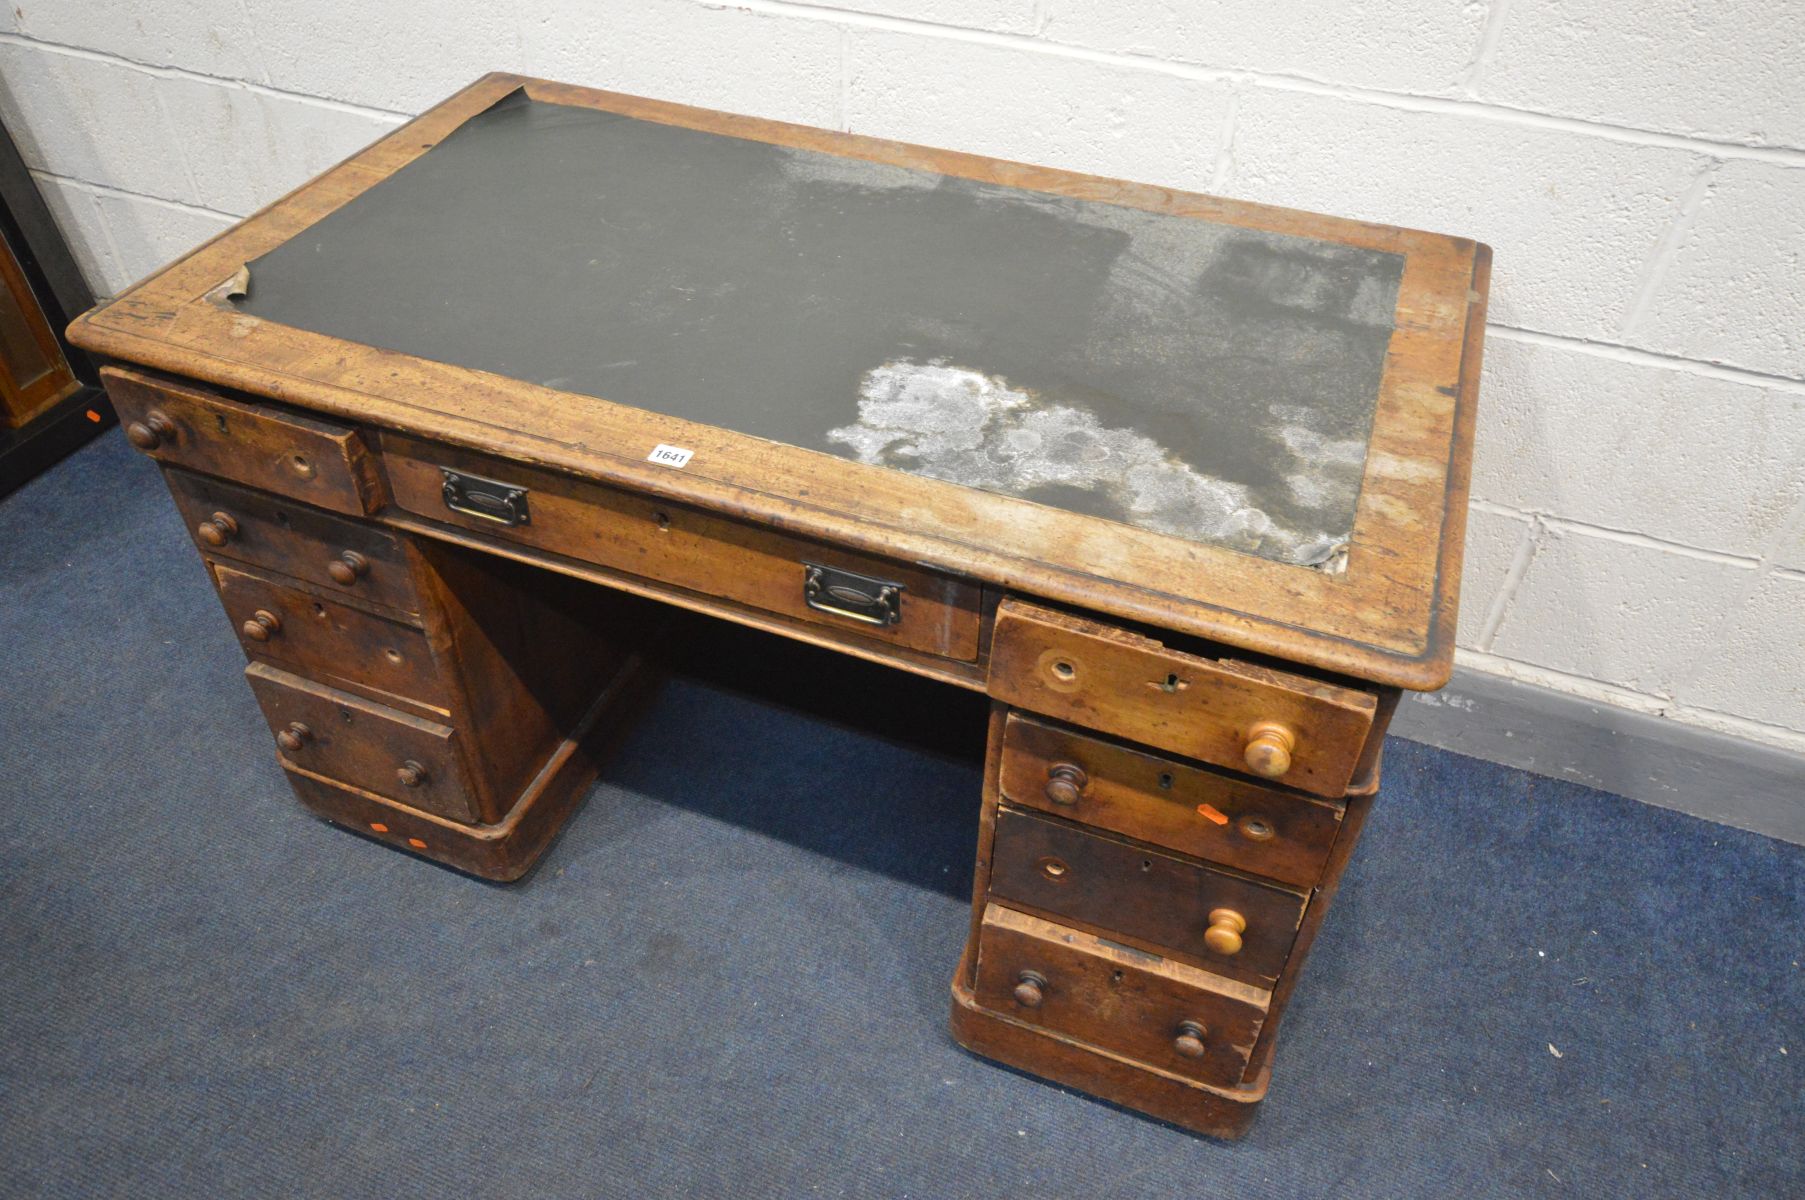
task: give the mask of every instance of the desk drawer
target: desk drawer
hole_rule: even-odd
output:
[[[279,754],[285,762],[415,808],[459,821],[474,822],[480,809],[464,766],[455,729],[425,720],[259,663],[252,663],[245,672],[277,741]]]
[[[1270,1005],[1270,992],[991,903],[985,909],[979,936],[976,994],[982,1006],[1174,1073],[1218,1086],[1232,1086],[1240,1081]]]
[[[1008,598],[998,607],[991,649],[989,692],[993,697],[1022,708],[1184,756],[1273,779],[1317,795],[1338,797],[1346,792],[1374,724],[1378,700],[1370,693],[1227,659],[1211,659],[1172,650],[1150,637]]]
[[[1008,801],[1302,887],[1316,885],[1340,827],[1343,805],[1228,777],[1215,771],[1085,735],[1012,712],[1006,724],[1001,765],[1001,792]]]
[[[209,557],[230,559],[276,571],[412,615],[420,614],[420,601],[404,549],[396,537],[375,526],[346,519],[217,480],[167,468],[165,479],[200,551]]]
[[[997,812],[990,884],[992,897],[1168,949],[1227,976],[1264,983],[1276,979],[1291,949],[1308,894],[1269,885],[1052,819],[1003,807]]]
[[[918,568],[866,556],[646,496],[385,433],[382,454],[396,505],[426,518],[793,618],[850,630],[920,652],[968,661],[978,657],[979,589],[975,584]],[[900,620],[876,624],[812,607],[806,590],[809,563],[898,587]],[[447,499],[447,470],[479,481],[486,492],[519,491],[514,511],[491,499],[496,516],[482,516],[468,489],[455,509]],[[839,603],[818,592],[817,603]]]
[[[233,480],[337,512],[364,515],[381,507],[381,492],[367,448],[358,432],[315,419],[234,401],[192,385],[163,381],[127,368],[107,367],[100,372],[129,442],[158,461]]]
[[[214,571],[222,601],[248,657],[287,664],[310,676],[328,676],[448,712],[452,703],[444,675],[437,669],[428,640],[422,630],[222,564],[215,564]]]

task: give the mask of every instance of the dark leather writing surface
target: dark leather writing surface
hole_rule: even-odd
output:
[[[1401,279],[1402,256],[989,184],[531,100],[518,92],[471,120],[408,166],[252,264],[242,311],[282,324],[535,383],[1295,563],[1319,563],[1348,539]]]

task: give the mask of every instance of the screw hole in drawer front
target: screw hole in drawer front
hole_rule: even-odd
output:
[[[1016,712],[1007,717],[1001,755],[1000,789],[1009,803],[1077,819],[1087,825],[1297,886],[1313,886],[1320,876],[1339,831],[1344,804],[1270,786],[1104,739]],[[1047,790],[1060,766],[1082,762],[1085,777],[1080,804],[1062,805],[1063,789]]]
[[[976,995],[981,1006],[1160,1068],[1221,1087],[1239,1083],[1270,1006],[1271,992],[1162,956],[1141,952],[1107,939],[994,902],[985,906],[979,932]]]

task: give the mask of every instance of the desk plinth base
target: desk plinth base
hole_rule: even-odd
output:
[[[560,744],[503,820],[493,825],[463,825],[284,763],[290,782],[301,802],[313,813],[333,823],[387,845],[495,882],[514,882],[529,871],[583,801],[605,755],[624,723],[618,717],[641,700],[655,678],[643,657],[635,656],[621,667],[610,684],[587,709],[572,735]]]
[[[1262,1069],[1254,1082],[1231,1089],[1211,1087],[1142,1065],[981,1007],[961,976],[952,985],[951,1031],[956,1042],[969,1051],[1039,1077],[1140,1112],[1194,1132],[1225,1139],[1240,1138],[1251,1125],[1267,1089],[1269,1071]]]

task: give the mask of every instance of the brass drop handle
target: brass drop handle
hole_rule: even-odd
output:
[[[1087,773],[1075,764],[1060,762],[1048,766],[1049,779],[1045,787],[1045,795],[1054,805],[1073,806],[1081,798],[1088,781]]]
[[[404,787],[416,788],[424,784],[430,778],[427,769],[421,764],[413,760],[407,760],[398,769],[396,774],[399,781]]]
[[[266,642],[281,631],[282,625],[280,618],[269,610],[259,609],[241,627],[243,635],[250,640],[258,642]]]
[[[1209,926],[1204,935],[1205,944],[1212,952],[1226,956],[1237,954],[1243,947],[1243,934],[1248,927],[1243,915],[1235,910],[1227,908],[1216,908],[1209,913]]]
[[[147,413],[143,421],[130,423],[126,428],[126,437],[133,446],[147,453],[156,449],[166,441],[174,440],[177,430],[172,421],[160,411],[153,410]]]
[[[292,753],[302,749],[312,738],[312,730],[306,725],[299,722],[293,722],[276,734],[276,742],[283,751]]]
[[[197,525],[196,532],[200,540],[208,545],[216,547],[224,546],[239,533],[238,521],[227,512],[217,511]]]
[[[1267,778],[1279,778],[1290,770],[1296,742],[1296,732],[1286,725],[1272,721],[1259,721],[1250,726],[1244,749],[1244,760],[1254,774]]]
[[[1020,973],[1012,994],[1016,1004],[1026,1008],[1038,1008],[1043,1002],[1048,985],[1044,976],[1032,970],[1025,970]]]
[[[329,576],[337,583],[343,586],[350,586],[367,573],[369,568],[369,563],[366,557],[355,551],[347,550],[329,563],[327,569]]]
[[[1207,1050],[1207,1029],[1196,1021],[1186,1020],[1179,1023],[1173,1042],[1173,1049],[1179,1054],[1185,1057],[1194,1059],[1203,1057]]]

